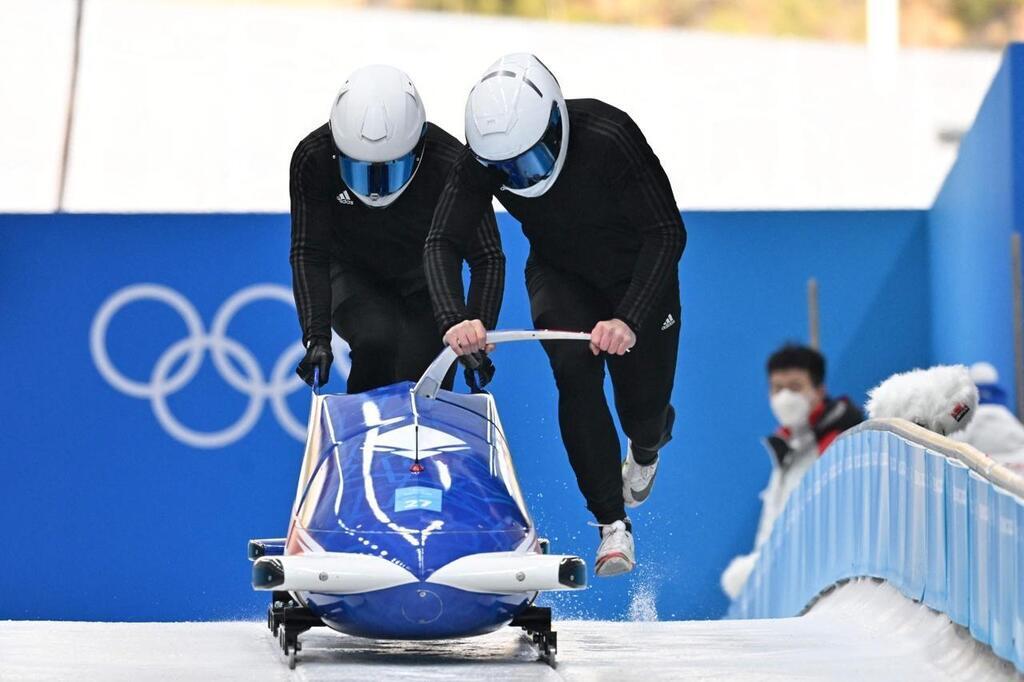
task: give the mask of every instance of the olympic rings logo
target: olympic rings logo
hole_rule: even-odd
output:
[[[221,448],[238,441],[250,432],[261,416],[265,402],[269,401],[280,426],[299,441],[306,441],[306,425],[293,415],[287,404],[287,396],[306,386],[292,370],[306,353],[300,341],[288,347],[276,361],[267,382],[262,368],[251,351],[226,334],[233,317],[243,308],[258,300],[279,301],[295,308],[292,292],[286,287],[275,284],[257,284],[241,289],[226,300],[217,311],[208,334],[199,314],[190,301],[174,289],[162,285],[146,283],[128,286],[114,293],[101,306],[94,317],[90,332],[90,351],[98,371],[112,387],[130,396],[149,400],[155,417],[168,434],[182,443],[199,448]],[[128,378],[113,364],[107,349],[107,332],[112,319],[125,306],[140,301],[153,301],[167,305],[180,315],[188,330],[188,336],[170,345],[156,361],[148,381],[144,382]],[[172,414],[166,399],[187,386],[201,369],[207,349],[218,372],[229,386],[250,398],[242,415],[231,425],[219,431],[205,432],[189,428]],[[335,368],[346,378],[350,368],[346,345],[335,337]],[[241,367],[241,374],[229,358]],[[180,362],[180,367],[172,373],[172,369]]]

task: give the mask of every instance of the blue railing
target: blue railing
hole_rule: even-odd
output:
[[[822,592],[844,579],[866,576],[883,578],[909,597],[942,612],[1024,672],[1024,494],[1024,482],[968,446],[943,438],[903,420],[874,420],[841,435],[805,477],[780,516],[741,595],[733,602],[728,615],[733,618],[769,618],[801,614]]]

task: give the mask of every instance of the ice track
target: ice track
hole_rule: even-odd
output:
[[[382,642],[347,637],[321,629],[303,635],[304,647],[297,670],[289,671],[275,641],[262,622],[164,623],[5,622],[0,629],[0,680],[348,680],[670,680],[928,680],[1018,680],[1013,668],[940,614],[911,602],[887,585],[857,580],[822,598],[806,616],[791,619],[682,622],[624,622],[559,621],[559,664],[555,671],[535,661],[536,652],[517,630],[508,629],[484,637],[448,642]]]

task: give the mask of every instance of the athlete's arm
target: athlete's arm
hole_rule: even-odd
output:
[[[657,157],[634,122],[628,119],[622,126],[622,134],[615,138],[617,156],[624,170],[613,182],[614,191],[622,198],[621,211],[642,235],[643,242],[634,269],[631,283],[613,316],[623,321],[635,332],[641,328],[667,283],[674,278],[686,243],[686,231],[672,192],[670,183]]]
[[[303,344],[308,347],[316,340],[330,345],[331,331],[330,228],[331,198],[318,181],[313,155],[316,149],[315,144],[303,143],[294,152],[290,168],[291,235],[290,263],[292,268],[294,297],[303,334]]]
[[[424,249],[424,267],[436,319],[449,344],[458,351],[470,352],[482,349],[484,341],[482,331],[496,324],[503,294],[505,261],[490,201],[501,181],[478,164],[467,149],[452,169],[438,203]],[[469,304],[465,300],[462,278],[462,262],[468,260],[471,270]],[[453,334],[449,334],[455,327],[460,328]]]
[[[495,329],[502,301],[505,277],[505,259],[492,205],[488,202],[477,230],[473,232],[465,257],[470,269],[470,281],[467,304],[467,312],[469,319],[479,319],[486,329]]]

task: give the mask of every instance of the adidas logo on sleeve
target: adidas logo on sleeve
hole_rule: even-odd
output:
[[[667,317],[663,323],[661,327],[661,331],[664,331],[670,328],[676,324],[676,320],[670,312]]]
[[[336,198],[339,203],[343,205],[353,205],[354,203],[347,190],[345,190],[338,194]]]

